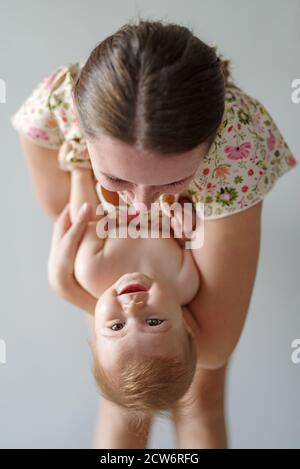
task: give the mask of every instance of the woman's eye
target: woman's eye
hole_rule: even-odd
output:
[[[124,324],[122,323],[116,323],[112,325],[111,328],[111,329],[115,331],[120,330],[124,327]]]
[[[165,321],[158,319],[147,319],[146,322],[149,326],[157,326],[163,323]]]
[[[122,182],[124,183],[127,182],[120,179],[108,176],[104,176],[110,181],[116,183],[122,183]]]
[[[187,180],[181,180],[183,181],[172,182],[174,183],[167,184],[167,186],[172,187],[172,186],[176,186],[184,184],[186,181]]]

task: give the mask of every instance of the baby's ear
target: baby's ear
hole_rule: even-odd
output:
[[[199,326],[197,322],[190,311],[188,307],[183,306],[182,308],[183,314],[183,319],[184,325],[186,329],[191,335],[193,337],[196,339],[199,331]]]

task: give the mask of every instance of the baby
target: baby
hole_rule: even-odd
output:
[[[92,346],[94,365],[94,375],[102,394],[108,399],[119,405],[138,413],[152,413],[171,409],[185,393],[190,385],[195,371],[197,354],[192,331],[186,318],[190,313],[186,306],[196,294],[200,284],[198,272],[190,251],[182,248],[174,238],[115,238],[109,237],[102,239],[97,235],[96,228],[102,217],[96,217],[89,224],[78,250],[75,261],[74,273],[77,280],[85,290],[98,299],[94,319],[94,339]],[[71,173],[71,219],[75,217],[78,210],[84,201],[92,202],[95,214],[99,200],[96,196],[94,181],[86,169],[74,169]],[[108,196],[119,196],[101,188],[102,199],[106,201]]]

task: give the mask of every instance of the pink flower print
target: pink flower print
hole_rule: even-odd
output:
[[[227,202],[231,200],[231,196],[230,193],[226,193],[228,192],[225,193],[219,197],[222,199],[222,200]]]
[[[268,148],[270,151],[273,150],[275,142],[276,141],[274,135],[270,129],[267,131],[269,132],[269,136],[267,140]]]
[[[54,81],[55,77],[57,76],[57,72],[52,73],[46,80],[45,83],[45,88],[47,89],[51,89],[51,86]]]
[[[28,136],[34,139],[40,139],[45,141],[49,140],[49,136],[47,132],[41,129],[36,128],[34,127],[30,127],[28,131]]]
[[[247,206],[247,202],[246,202],[244,197],[242,197],[238,202],[240,206],[240,208],[248,207]]]
[[[60,115],[60,117],[64,123],[67,123],[68,121],[67,117],[64,111],[65,110],[61,110]]]
[[[228,155],[228,159],[237,160],[248,158],[247,157],[251,148],[251,144],[250,142],[246,142],[238,146],[227,146],[225,147],[225,151]]]
[[[250,157],[250,161],[254,163],[258,160],[258,156],[255,154],[254,154]]]
[[[211,192],[210,193],[214,191],[216,186],[211,183],[213,182],[209,182],[207,185],[207,192]]]
[[[297,164],[297,160],[295,159],[293,155],[292,156],[291,154],[287,156],[287,163],[291,166],[295,166]]]

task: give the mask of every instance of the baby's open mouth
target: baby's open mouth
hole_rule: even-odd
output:
[[[126,286],[120,291],[119,295],[131,293],[141,292],[145,291],[145,292],[149,290],[144,286],[140,284],[131,284]]]

